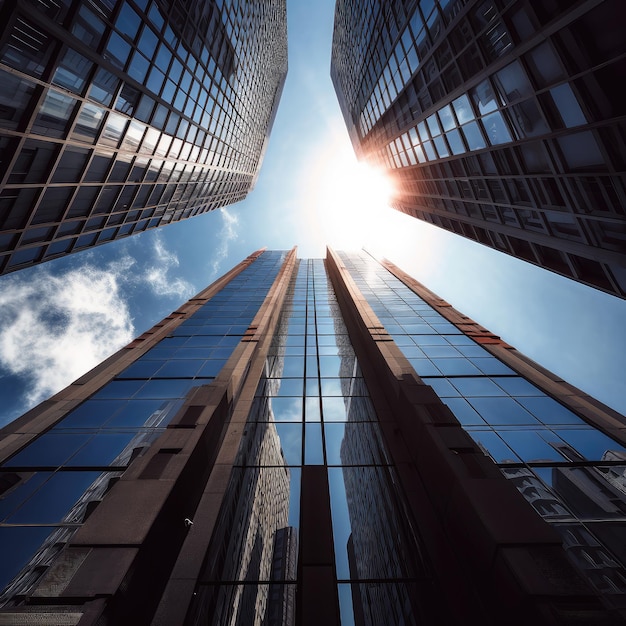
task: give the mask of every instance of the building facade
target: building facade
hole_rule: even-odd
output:
[[[626,218],[624,105],[618,88],[625,76],[626,44],[622,33],[626,24],[626,7],[618,0],[596,0],[533,2],[520,0],[399,0],[392,2],[337,0],[332,52],[331,75],[351,139],[358,156],[387,170],[396,188],[392,206],[407,214],[617,296],[626,297]]]
[[[55,3],[7,0],[0,3],[0,154],[0,272],[6,272],[203,213],[242,200],[255,184],[287,73],[286,0],[244,2],[157,0],[65,0]]]
[[[0,431],[0,624],[235,624],[248,625],[529,624],[619,624],[626,618],[626,479],[625,418],[557,378],[451,307],[394,266],[366,255],[328,252],[326,259],[297,259],[295,252],[258,251],[135,341],[69,387]]]

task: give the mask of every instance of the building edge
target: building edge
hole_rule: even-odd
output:
[[[243,431],[241,417],[230,424],[240,406],[251,403],[295,263],[295,247],[288,254],[272,286],[244,336],[214,381],[191,391],[163,434],[155,441],[144,455],[134,459],[37,584],[26,599],[26,604],[0,611],[0,623],[19,623],[29,613],[47,612],[74,625],[126,623],[149,624],[156,610],[155,623],[182,623],[193,595],[196,577],[181,576],[181,570],[199,569],[211,537],[205,523],[215,523],[227,485],[232,461],[224,459],[236,453]],[[95,372],[98,381],[89,387],[81,387],[80,398],[71,398],[78,404],[170,332],[262,254],[260,249],[110,359],[84,376],[86,380]],[[181,580],[183,584],[187,604],[181,602]],[[203,522],[194,533],[192,519]],[[141,354],[133,350],[141,339]],[[67,403],[62,410],[63,415],[69,410]],[[80,385],[81,378],[71,386]],[[52,409],[46,405],[44,414]]]
[[[454,623],[465,620],[469,614],[488,624],[622,624],[623,616],[608,607],[568,560],[560,537],[532,508],[512,483],[506,479],[497,466],[470,437],[450,410],[418,375],[392,339],[360,291],[338,254],[328,246],[326,261],[329,275],[377,411],[382,416],[381,424],[415,523],[428,552],[438,580],[444,582],[445,605]],[[424,288],[421,297],[427,296],[445,310],[452,307]],[[479,335],[501,343],[507,354],[513,349],[479,326]],[[531,368],[533,362],[514,351],[514,357]],[[547,370],[542,370],[541,377],[546,378]]]

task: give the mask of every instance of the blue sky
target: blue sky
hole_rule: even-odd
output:
[[[459,309],[544,366],[625,414],[624,374],[626,370],[626,302],[596,291],[456,236],[382,206],[372,206],[353,177],[354,158],[329,75],[334,0],[311,3],[292,0],[288,1],[289,37],[289,73],[259,179],[247,199],[237,205],[11,274],[0,278],[0,426],[63,387],[155,323],[254,250],[261,248],[288,249],[297,244],[300,257],[322,257],[327,242],[339,249],[366,248],[377,256],[389,258]]]

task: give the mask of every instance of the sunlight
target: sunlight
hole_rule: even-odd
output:
[[[321,248],[315,256],[321,256],[327,243],[339,249],[360,249],[374,238],[379,242],[386,237],[386,226],[389,204],[393,190],[391,182],[384,172],[358,160],[344,132],[317,152],[312,161],[313,166],[305,173],[305,211],[309,235],[314,232]]]

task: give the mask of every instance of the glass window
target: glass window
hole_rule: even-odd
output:
[[[71,187],[48,187],[40,202],[35,215],[31,222],[34,224],[40,224],[50,222],[57,222],[61,220],[69,199],[74,189]]]
[[[113,380],[92,396],[92,399],[119,398],[119,399],[130,398],[144,385],[145,381],[141,380],[135,381],[121,381]]]
[[[0,91],[0,115],[1,125],[5,128],[16,129],[21,118],[34,91],[34,84],[29,81],[21,79],[4,71],[0,70],[0,83],[3,87]]]
[[[62,465],[86,443],[92,435],[84,434],[49,432],[37,438],[5,463],[5,467],[57,467]]]
[[[512,398],[504,397],[483,397],[481,398],[469,398],[469,402],[488,423],[492,425],[535,425],[539,426],[539,422],[534,417]]]
[[[170,398],[180,398],[184,397],[194,384],[192,380],[184,379],[161,379],[159,380],[150,380],[144,383],[143,381],[135,381],[142,384],[135,397],[142,399],[145,398],[163,399]]]
[[[496,463],[519,463],[521,460],[513,451],[495,432],[491,431],[472,430],[468,432],[472,437],[487,454],[491,456]]]
[[[104,57],[109,60],[117,67],[123,70],[125,66],[131,51],[131,46],[120,36],[116,33],[112,31],[106,49],[104,53]]]
[[[5,33],[4,45],[0,49],[0,60],[7,65],[36,77],[41,77],[46,67],[54,48],[52,39],[32,23],[18,15],[10,34]]]
[[[127,403],[123,401],[113,400],[88,400],[69,413],[64,419],[53,428],[51,432],[71,428],[100,428]]]
[[[557,139],[567,165],[570,169],[580,169],[604,164],[604,159],[592,131],[586,131],[560,137]]]
[[[181,401],[166,401],[157,399],[153,400],[138,400],[134,399],[122,404],[120,409],[107,424],[107,428],[125,428],[147,426],[158,426],[167,424],[180,405]]]
[[[535,48],[526,55],[526,59],[532,70],[533,76],[540,87],[547,86],[565,78],[563,70],[557,56],[548,41]]]
[[[625,449],[612,439],[597,430],[590,428],[573,429],[554,429],[559,437],[564,440],[584,457],[588,460],[599,461],[612,457],[606,453],[613,451],[623,454]]]
[[[451,150],[454,155],[461,154],[465,152],[465,147],[461,138],[460,131],[455,129],[446,133],[446,137]]]
[[[456,127],[456,123],[453,116],[451,106],[447,105],[438,110],[439,119],[444,131],[448,131]]]
[[[463,95],[452,102],[457,118],[460,124],[463,124],[470,121],[474,119],[474,115],[467,95]]]
[[[433,358],[432,360],[435,366],[446,376],[471,375],[477,375],[481,372],[469,360],[462,358]]]
[[[138,378],[147,379],[154,375],[157,371],[164,363],[164,361],[154,360],[138,360],[121,372],[117,377],[122,379],[131,378]]]
[[[564,461],[563,456],[551,445],[542,438],[538,432],[525,430],[523,431],[503,431],[499,433],[502,438],[517,454],[524,462]]]
[[[423,382],[433,388],[437,395],[441,398],[454,397],[458,397],[461,395],[457,389],[447,380],[442,378],[422,378]]]
[[[17,527],[0,527],[0,542],[3,547],[2,559],[0,559],[0,587],[4,588],[16,576],[42,544],[49,535],[53,532],[54,528],[45,526],[25,527],[15,526]]]
[[[138,51],[135,51],[131,62],[128,68],[128,74],[136,80],[141,83],[145,81],[148,71],[150,68],[150,61]]]
[[[172,54],[165,44],[161,44],[161,45],[155,58],[155,64],[163,73],[167,73],[168,68],[172,58]]]
[[[462,398],[458,398],[441,396],[444,402],[450,409],[462,426],[485,426],[486,422],[481,417],[468,402],[468,401]],[[437,379],[430,379],[431,384]]]
[[[85,5],[81,5],[79,9],[77,17],[72,27],[71,32],[86,45],[95,50],[100,42],[105,29],[103,22],[91,11]]]
[[[128,119],[120,114],[110,113],[107,119],[106,125],[103,132],[100,140],[102,144],[109,145],[115,147],[117,147],[125,130]]]
[[[9,267],[13,267],[38,260],[41,252],[43,248],[37,247],[35,248],[23,249],[15,251],[11,256],[11,259],[8,264]]]
[[[581,419],[562,405],[551,398],[544,396],[538,397],[524,397],[518,398],[518,402],[521,404],[541,421],[546,424],[556,424],[583,425],[584,423]]]
[[[487,357],[483,358],[470,358],[469,360],[480,369],[483,374],[490,375],[498,375],[515,374],[515,372],[495,357]]]
[[[496,97],[488,81],[486,79],[470,91],[470,95],[476,107],[481,115],[494,111],[498,108]]]
[[[523,378],[519,377],[504,377],[500,378],[493,378],[494,381],[508,393],[513,396],[540,396],[544,394],[539,389]]]
[[[142,34],[138,43],[138,47],[141,51],[146,57],[151,58],[155,51],[159,43],[157,35],[146,25],[144,26]]]
[[[428,359],[414,358],[409,358],[408,360],[414,368],[418,375],[423,376],[440,376],[441,373],[434,364],[433,362]]]
[[[204,362],[201,360],[191,360],[175,359],[164,364],[154,375],[155,378],[192,378],[197,374]],[[207,377],[210,374],[199,374]],[[217,362],[221,365],[221,362]]]
[[[79,472],[55,472],[48,481],[11,516],[7,519],[7,523],[22,524],[40,524],[62,522],[72,507],[100,475],[100,472]]]
[[[199,377],[214,377],[218,376],[223,367],[225,360],[221,359],[207,360],[196,375]],[[159,376],[161,373],[159,371]]]
[[[62,137],[68,122],[70,120],[76,100],[69,96],[51,89],[48,91],[33,125],[33,133],[56,137]]]
[[[117,458],[136,435],[132,432],[125,433],[98,433],[69,460],[67,465],[73,467],[96,467],[119,466],[124,465],[128,462],[129,454],[122,459]]]
[[[504,396],[505,392],[490,379],[482,377],[478,377],[474,378],[455,378],[450,381],[460,392],[462,396],[467,397],[494,396]]]
[[[141,18],[131,7],[128,3],[124,3],[116,20],[115,25],[116,29],[123,34],[127,35],[130,39],[134,39],[139,29],[141,22]]]
[[[497,111],[482,118],[482,123],[485,129],[486,135],[491,145],[497,145],[510,142],[511,140],[511,136],[500,112]]]
[[[521,98],[534,95],[534,90],[523,69],[519,61],[515,61],[495,74],[495,81],[501,96],[503,97],[506,102],[512,102]]]
[[[432,114],[434,115],[429,116],[426,121],[431,135],[434,137],[441,134],[441,130],[436,114]]]
[[[321,423],[311,422],[305,424],[305,458],[304,462],[308,465],[322,465],[324,462],[324,454],[322,442],[322,428]]]
[[[140,92],[129,84],[125,82],[115,105],[115,109],[130,116],[132,116],[140,96]]]
[[[81,93],[83,90],[93,66],[93,63],[74,50],[68,49],[65,53],[56,70],[52,79],[52,83],[68,89],[76,93]]]
[[[8,517],[44,483],[53,474],[50,472],[38,472],[34,473],[23,473],[19,475],[16,472],[6,476],[16,480],[17,482],[13,483],[10,491],[3,491],[0,501],[0,523]]]
[[[51,182],[55,183],[60,182],[76,182],[81,178],[81,174],[89,155],[89,151],[85,149],[66,147],[56,168]]]
[[[302,377],[304,374],[304,359],[301,357],[290,357],[286,356],[283,361],[284,365],[283,370],[283,377]]]
[[[276,423],[276,430],[280,439],[280,443],[284,458],[287,465],[302,465],[302,423],[282,423]]]
[[[117,90],[120,81],[115,75],[101,68],[99,68],[96,73],[89,94],[90,99],[101,103],[106,106],[110,105]]]
[[[433,140],[438,154],[440,158],[444,158],[450,155],[444,136],[436,136]]]
[[[105,115],[105,109],[85,101],[82,106],[73,130],[73,136],[75,139],[92,142],[96,139],[102,126]]]
[[[509,117],[512,121],[519,137],[532,137],[546,133],[550,130],[541,112],[534,99],[529,99],[511,107],[509,113]]]
[[[462,126],[463,134],[470,150],[478,150],[486,147],[485,141],[478,125],[476,122],[471,122]]]
[[[153,67],[150,73],[150,75],[146,84],[148,88],[155,94],[159,94],[165,80],[165,74],[155,67]]]
[[[566,127],[571,127],[583,124],[587,121],[583,112],[569,84],[565,83],[550,90],[552,98]]]

